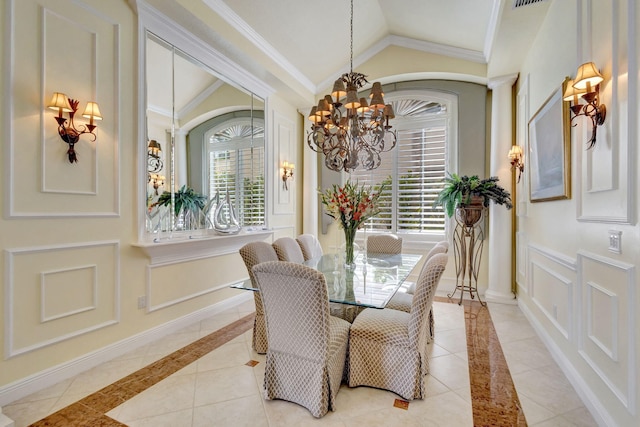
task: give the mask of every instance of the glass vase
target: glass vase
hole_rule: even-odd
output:
[[[355,241],[354,243],[357,229],[355,227],[351,228],[344,228],[345,238],[345,268],[351,268],[355,267],[356,246]]]

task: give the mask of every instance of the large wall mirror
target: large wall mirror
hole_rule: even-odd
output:
[[[265,226],[265,101],[197,59],[152,33],[146,32],[146,133],[147,157],[146,216],[145,231],[157,240],[183,235],[233,234],[244,228],[260,228]]]

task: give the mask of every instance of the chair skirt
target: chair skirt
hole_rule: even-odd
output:
[[[349,323],[341,319],[332,316],[329,321],[330,329],[330,336],[328,360],[326,364],[270,349],[267,351],[264,382],[265,396],[267,400],[280,399],[296,403],[308,409],[314,417],[320,418],[330,410],[335,410],[335,399],[343,379],[344,365],[348,347]]]
[[[428,364],[424,350],[425,345],[411,345],[408,338],[409,313],[390,309],[381,310],[368,308],[358,315],[351,326],[349,350],[349,386],[354,387],[363,385],[392,391],[407,400],[422,399],[425,391],[424,378]]]

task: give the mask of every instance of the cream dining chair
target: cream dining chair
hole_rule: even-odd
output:
[[[411,283],[406,292],[396,292],[385,307],[406,312],[410,312],[414,293],[415,293],[416,283]],[[423,266],[424,269],[427,263],[434,255],[442,253],[447,254],[449,245],[447,241],[438,242],[427,254]],[[435,332],[435,322],[433,312],[434,311],[430,310],[428,324],[428,338],[427,342],[431,342],[434,338]]]
[[[324,275],[313,268],[295,263],[279,261],[257,264],[253,269],[264,305],[269,346],[266,357],[264,384],[266,400],[281,399],[296,403],[308,409],[314,417],[321,417],[331,410],[335,410],[335,400],[342,381],[346,360],[350,324],[344,320],[330,315],[328,294]]]
[[[302,250],[296,240],[290,237],[281,237],[273,242],[272,245],[275,250],[280,261],[286,261],[293,262],[301,264],[305,261]]]
[[[319,241],[315,235],[311,234],[302,234],[295,238],[302,251],[305,262],[310,259],[319,257],[323,255],[323,251]]]
[[[270,243],[263,242],[252,242],[243,246],[239,251],[242,258],[248,271],[253,288],[257,288],[257,283],[253,273],[252,267],[260,263],[270,261],[278,261],[277,253]],[[252,341],[252,347],[257,353],[262,354],[267,353],[268,344],[265,324],[264,311],[261,296],[259,292],[253,292],[256,312],[254,322]]]
[[[402,238],[392,234],[381,234],[379,235],[372,235],[367,238],[366,246],[367,254],[379,253],[384,254],[398,254],[402,252]]]
[[[367,308],[357,316],[351,327],[349,342],[349,362],[348,375],[350,387],[366,386],[389,390],[408,400],[425,398],[425,386],[424,377],[428,372],[429,367],[426,350],[427,328],[427,319],[436,289],[447,263],[447,254],[437,254],[430,259],[420,273],[410,313],[386,308],[382,310]]]

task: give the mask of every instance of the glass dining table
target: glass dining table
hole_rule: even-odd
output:
[[[363,307],[368,307],[380,309],[384,308],[421,259],[423,255],[409,254],[370,254],[366,257],[361,253],[356,257],[354,266],[350,268],[345,267],[342,257],[336,254],[325,254],[320,257],[309,259],[304,264],[323,273],[325,278],[330,302]],[[252,285],[249,279],[243,282],[232,286],[233,288],[257,291]]]

